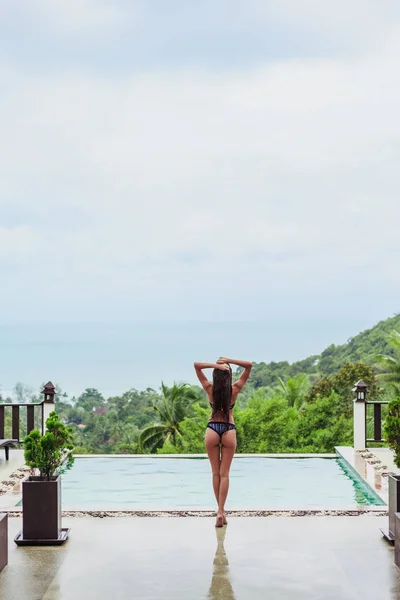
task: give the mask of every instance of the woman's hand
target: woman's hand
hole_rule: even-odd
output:
[[[217,364],[223,364],[221,363],[229,364],[229,359],[225,357],[221,357],[217,360]]]
[[[216,364],[215,367],[220,370],[226,371],[230,371],[230,368],[228,364],[219,359]]]

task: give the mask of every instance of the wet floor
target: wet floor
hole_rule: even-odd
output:
[[[10,519],[10,544],[9,565],[0,575],[0,600],[166,600],[377,600],[400,600],[400,574],[393,562],[393,551],[382,539],[378,528],[386,524],[386,518],[361,516],[357,517],[307,517],[231,518],[227,528],[216,530],[212,518],[76,518],[64,519],[64,526],[71,527],[70,538],[65,546],[58,548],[17,548],[12,540],[20,525],[20,519]]]

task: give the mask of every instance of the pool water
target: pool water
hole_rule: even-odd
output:
[[[63,509],[141,509],[214,508],[215,504],[212,487],[209,459],[112,457],[100,458],[76,458],[72,470],[63,475],[62,490]],[[327,508],[336,509],[354,507],[358,505],[383,505],[384,503],[368,485],[354,476],[340,459],[306,458],[254,458],[235,458],[231,467],[230,486],[227,509],[262,509]]]

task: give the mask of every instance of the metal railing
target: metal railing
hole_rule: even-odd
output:
[[[0,439],[12,439],[22,443],[26,435],[30,433],[33,429],[37,429],[43,434],[45,431],[45,424],[49,415],[54,408],[55,400],[55,386],[49,381],[44,387],[41,393],[44,395],[44,400],[39,403],[0,403]],[[24,420],[22,417],[21,410],[26,413]]]
[[[9,438],[22,442],[25,436],[34,429],[39,429],[43,434],[43,406],[44,402],[39,403],[8,403],[0,404],[0,439]]]
[[[365,401],[366,408],[365,413],[365,436],[366,444],[371,443],[384,443],[385,441],[382,437],[382,425],[383,421],[382,416],[382,406],[388,405],[389,401]],[[371,426],[372,424],[373,437],[368,437],[368,434],[371,430]],[[370,414],[371,412],[370,407],[373,407],[372,415]]]

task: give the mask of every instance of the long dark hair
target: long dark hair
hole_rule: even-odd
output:
[[[214,418],[218,412],[223,412],[225,422],[229,422],[229,414],[232,397],[232,371],[229,365],[229,371],[225,371],[220,369],[214,369],[213,374],[213,391],[212,389],[213,403],[212,418]]]

